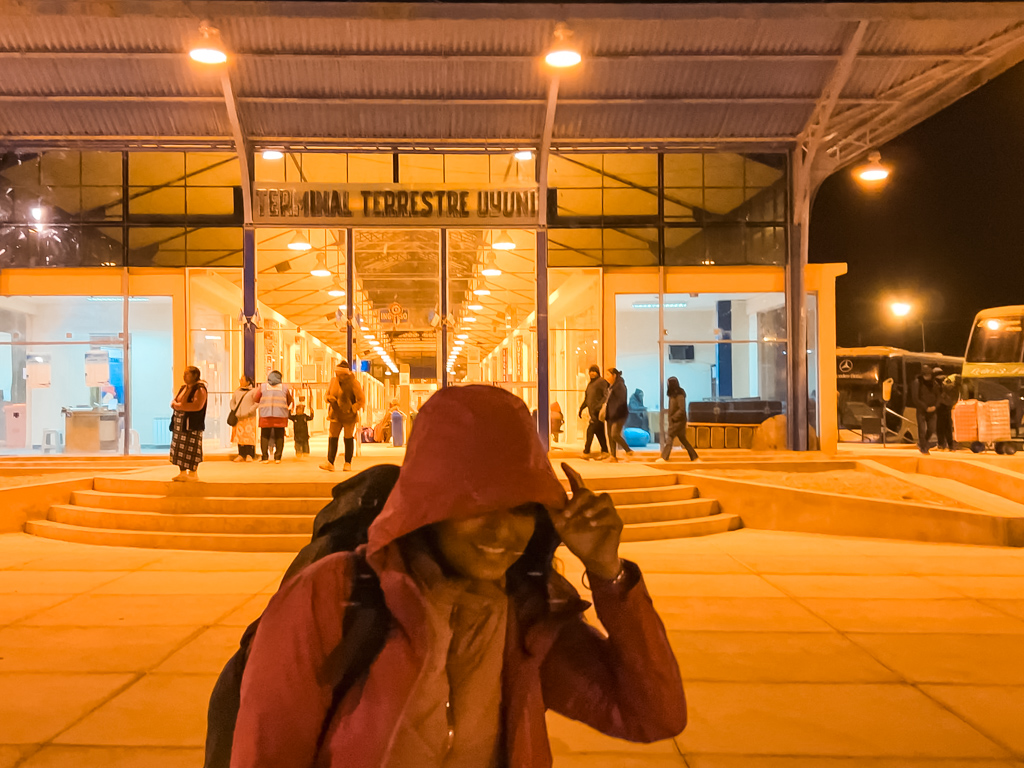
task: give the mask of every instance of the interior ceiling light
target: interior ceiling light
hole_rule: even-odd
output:
[[[307,251],[313,248],[307,237],[297,230],[287,245],[288,249],[296,251]]]
[[[210,26],[205,21],[200,24],[199,32],[200,37],[191,48],[189,55],[194,61],[205,64],[224,64],[228,58],[218,30]]]
[[[483,305],[479,304],[471,304],[467,306],[467,308],[472,311],[479,311],[484,309]]]
[[[473,291],[474,295],[481,296],[486,296],[491,294],[490,290],[485,288],[478,288]]]
[[[36,221],[41,221],[43,217],[43,209],[40,207],[34,207],[30,209],[30,214],[32,218]]]
[[[490,253],[486,261],[481,273],[483,276],[492,277],[500,276],[503,272],[497,267],[496,259],[493,253]]]
[[[473,323],[477,322],[477,318],[473,317],[467,317],[463,319],[463,322],[468,323]]]
[[[514,158],[518,161],[522,161],[523,162],[533,160],[534,154],[532,150],[527,149],[518,151],[514,154]]]
[[[554,29],[554,43],[545,56],[545,62],[550,66],[557,68],[567,68],[575,66],[581,63],[582,57],[578,48],[572,41],[572,31],[563,23],[559,22]]]
[[[269,161],[274,161],[283,159],[284,154],[281,150],[273,149],[267,149],[262,152],[262,159]]]
[[[515,249],[516,245],[506,230],[501,230],[493,240],[491,247],[495,250],[511,250]]]
[[[335,275],[330,289],[327,294],[332,297],[341,297],[345,296],[345,290],[342,289],[339,276]]]
[[[456,335],[456,338],[462,340],[466,340],[469,338],[469,334],[463,333]]]
[[[882,164],[880,152],[874,151],[868,155],[868,162],[860,167],[856,170],[856,176],[862,181],[872,183],[884,182],[890,174],[890,169]]]
[[[322,277],[327,277],[331,275],[330,270],[326,267],[325,257],[322,253],[317,256],[315,267],[310,272],[311,276]]]

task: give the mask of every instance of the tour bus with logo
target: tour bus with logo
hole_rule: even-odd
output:
[[[976,316],[967,347],[963,369],[964,396],[984,401],[991,401],[1005,399],[1010,401],[1011,436],[1016,439],[1024,438],[1024,329],[1024,305],[985,309]]]
[[[840,440],[850,442],[917,442],[916,410],[911,401],[912,382],[925,367],[932,369],[939,366],[946,376],[961,374],[964,362],[962,358],[930,353],[920,353],[884,346],[837,349],[838,420]]]

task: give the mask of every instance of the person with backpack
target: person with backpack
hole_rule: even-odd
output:
[[[678,664],[637,565],[618,557],[622,522],[609,495],[590,492],[576,472],[562,464],[573,496],[570,502],[553,471],[526,404],[501,388],[477,385],[440,390],[423,405],[396,483],[368,531],[366,544],[355,551],[331,553],[293,573],[271,599],[251,639],[231,742],[230,768],[548,768],[553,764],[544,715],[548,708],[618,738],[645,743],[674,737],[686,727],[686,704]],[[552,565],[559,543],[582,562],[604,633],[583,618],[588,605]],[[367,606],[377,584],[383,611]],[[371,654],[366,653],[367,637],[376,638]]]
[[[273,370],[268,374],[267,379],[256,392],[254,399],[259,405],[259,425],[261,432],[261,463],[269,463],[269,448],[272,441],[275,449],[273,462],[280,463],[283,455],[285,430],[289,422],[290,409],[293,403],[293,396],[287,385],[283,383],[283,377],[279,371]]]
[[[234,417],[234,424],[229,416],[229,424],[232,428],[231,442],[237,445],[238,455],[231,460],[236,462],[255,461],[257,440],[256,430],[257,426],[258,404],[255,398],[254,382],[248,375],[242,375],[239,380],[239,386],[233,394],[229,406]]]
[[[670,377],[667,382],[668,412],[667,417],[667,434],[661,452],[661,457],[655,462],[660,463],[669,461],[674,441],[678,439],[683,447],[687,451],[690,461],[697,461],[699,457],[687,436],[687,423],[686,394],[676,377]]]
[[[327,460],[319,466],[322,470],[334,471],[340,438],[344,430],[344,460],[343,471],[351,471],[355,445],[355,431],[358,421],[358,414],[365,404],[365,397],[361,386],[347,361],[343,360],[335,367],[335,378],[331,380],[327,394],[329,434]]]
[[[169,461],[179,467],[179,474],[172,478],[175,481],[198,481],[197,470],[203,459],[203,448],[202,444],[208,396],[206,385],[201,379],[201,372],[196,366],[187,366],[183,376],[183,384],[179,389],[171,403],[173,412],[171,424],[172,438]]]
[[[605,413],[604,419],[608,427],[608,439],[610,454],[606,460],[615,464],[618,460],[616,453],[616,445],[621,446],[628,456],[632,456],[633,452],[623,437],[623,432],[629,413],[627,401],[627,389],[621,372],[616,368],[612,367],[607,369],[605,378],[609,385],[608,397],[604,407]]]
[[[600,458],[604,458],[608,453],[608,449],[605,434],[605,426],[600,416],[601,409],[607,399],[609,384],[601,375],[599,367],[595,364],[590,366],[589,373],[590,380],[585,391],[584,399],[579,408],[578,414],[581,419],[586,409],[589,416],[583,453],[585,457],[589,456],[593,440],[596,436],[600,449]]]

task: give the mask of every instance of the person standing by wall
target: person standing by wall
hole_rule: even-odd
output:
[[[697,461],[699,457],[694,448],[687,438],[687,425],[686,394],[680,385],[676,377],[670,377],[667,382],[668,412],[667,438],[664,442],[659,462],[667,462],[670,457],[674,441],[678,439],[692,461]]]
[[[601,450],[599,458],[604,458],[608,453],[604,422],[600,418],[600,411],[607,399],[609,390],[609,384],[601,375],[599,367],[592,364],[589,369],[590,381],[587,386],[584,397],[579,409],[579,417],[582,418],[584,411],[588,412],[589,418],[584,449],[584,456],[589,456],[593,439],[596,437]]]
[[[335,367],[335,377],[330,383],[327,395],[329,431],[327,460],[319,466],[322,470],[334,471],[340,437],[344,430],[344,471],[351,471],[351,464],[354,453],[355,441],[354,437],[359,411],[365,406],[365,395],[348,362],[343,360]]]
[[[608,439],[610,454],[607,460],[614,463],[618,461],[616,453],[616,445],[621,446],[629,457],[634,453],[623,438],[623,430],[629,414],[627,402],[627,390],[621,371],[613,367],[607,369],[605,378],[609,385],[609,392],[605,407],[605,420],[609,429]]]
[[[269,463],[269,447],[272,440],[275,448],[274,463],[280,463],[283,454],[285,430],[289,421],[289,413],[293,400],[292,392],[283,382],[282,374],[275,370],[268,374],[267,381],[260,386],[254,397],[259,406],[259,425],[261,432],[261,463]]]
[[[952,410],[959,399],[959,386],[955,374],[947,377],[942,372],[940,368],[935,368],[935,376],[941,387],[938,405],[936,411],[936,427],[938,446],[940,450],[954,451],[956,447],[953,432]]]
[[[171,425],[172,439],[169,461],[179,467],[179,474],[172,479],[176,481],[198,481],[197,470],[203,458],[202,440],[207,406],[207,388],[200,378],[200,370],[194,366],[188,366],[184,372],[183,383],[171,403],[173,413]]]
[[[255,461],[256,456],[258,403],[255,399],[254,383],[250,377],[244,375],[239,378],[239,386],[233,394],[229,405],[237,420],[232,429],[231,441],[237,445],[238,455],[232,460],[236,462]]]
[[[937,418],[936,413],[940,400],[941,386],[935,379],[935,374],[932,368],[925,366],[912,383],[912,402],[916,410],[918,430],[918,441],[919,449],[922,454],[928,454],[931,437],[936,434]]]

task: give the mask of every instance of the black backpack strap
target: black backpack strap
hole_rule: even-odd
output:
[[[332,703],[324,722],[317,749],[323,746],[331,720],[345,695],[367,672],[381,650],[386,640],[390,623],[390,616],[377,575],[361,556],[356,556],[353,583],[343,622],[342,642],[325,659],[323,678],[331,683],[333,690]]]

